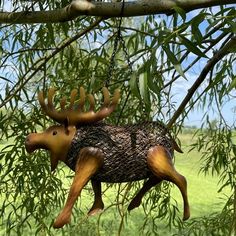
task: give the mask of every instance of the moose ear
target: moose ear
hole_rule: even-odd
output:
[[[67,135],[69,132],[69,128],[68,130],[69,123],[69,119],[67,116],[66,119],[64,121],[64,127]]]

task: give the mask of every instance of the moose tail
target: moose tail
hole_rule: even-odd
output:
[[[183,152],[179,146],[176,142],[177,141],[173,140],[173,145],[172,143],[174,150],[175,150],[180,153],[184,153]]]

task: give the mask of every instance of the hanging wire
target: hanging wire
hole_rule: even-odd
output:
[[[111,77],[112,79],[115,63],[115,58],[118,51],[118,47],[119,43],[120,43],[122,50],[124,54],[125,59],[127,62],[128,66],[129,74],[133,75],[133,71],[132,64],[129,57],[128,49],[126,46],[126,44],[121,31],[121,27],[124,13],[125,4],[125,0],[122,0],[122,4],[120,16],[119,20],[118,29],[116,35],[116,37],[114,43],[113,51],[111,56],[110,63],[107,74],[107,77],[105,81],[104,82],[105,86],[108,87],[110,82]],[[122,107],[116,123],[116,125],[118,125],[122,116],[123,111],[126,105],[131,94],[131,91],[129,91],[127,95],[124,103]]]
[[[126,0],[122,0],[122,3],[120,16],[119,20],[118,29],[116,35],[116,37],[114,43],[113,51],[111,56],[110,63],[107,74],[107,78],[104,83],[107,88],[109,85],[110,79],[113,75],[114,68],[115,64],[115,57],[117,53],[118,49],[118,45],[120,42],[123,51],[125,55],[125,58],[127,61],[130,72],[131,73],[133,72],[132,67],[132,65],[130,61],[127,47],[126,47],[124,39],[121,32],[121,27],[124,13],[125,1]]]

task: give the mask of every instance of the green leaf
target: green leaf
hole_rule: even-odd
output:
[[[185,22],[186,18],[186,13],[182,8],[175,6],[173,8],[176,12],[177,13],[180,15],[184,22]]]
[[[205,18],[207,14],[205,13],[200,13],[200,14],[193,18],[192,22],[191,20],[191,25],[192,33],[194,37],[198,43],[202,43],[201,42],[203,38],[202,34],[199,28],[199,26]]]
[[[199,49],[198,48],[196,45],[197,44],[195,44],[183,36],[182,35],[178,35],[178,37],[181,43],[185,45],[187,49],[198,56],[207,58],[207,56]]]
[[[160,89],[157,84],[158,83],[155,83],[153,78],[149,73],[148,80],[148,86],[150,89],[151,90],[156,94],[158,95],[160,93]],[[161,75],[159,75],[158,78],[159,79],[161,80],[161,78],[162,80]]]
[[[130,81],[129,79],[129,83],[131,91],[134,95],[135,96],[140,99],[141,99],[141,98],[138,85],[138,78],[136,73],[134,72],[131,76]]]
[[[186,76],[185,76],[180,63],[175,56],[171,51],[168,46],[163,46],[163,50],[164,50],[167,56],[167,59],[169,59],[175,68],[178,73],[183,77],[186,79]]]
[[[229,87],[228,90],[231,91],[232,89],[236,89],[236,75],[232,80],[232,82],[231,82]]]
[[[98,56],[96,56],[96,61],[106,65],[110,64],[109,63],[105,58]]]
[[[235,41],[234,43],[228,50],[228,52],[233,53],[235,53],[236,51],[236,46]],[[236,38],[233,40],[236,41]]]
[[[150,100],[148,86],[148,75],[146,74],[149,74],[145,71],[144,73],[140,74],[139,78],[139,82],[140,92],[141,96],[145,103],[145,104],[149,105],[150,104]]]

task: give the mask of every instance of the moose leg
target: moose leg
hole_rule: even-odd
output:
[[[162,146],[157,146],[155,147],[150,149],[148,153],[147,160],[148,165],[151,170],[158,178],[170,181],[174,183],[179,189],[181,193],[183,198],[184,208],[183,220],[187,220],[190,216],[190,211],[187,194],[187,182],[184,176],[180,175],[175,169],[172,160],[170,153]]]
[[[94,202],[92,207],[88,213],[89,216],[94,215],[99,212],[103,210],[104,206],[104,204],[102,200],[101,191],[101,183],[100,181],[92,180],[91,181],[94,193]]]
[[[103,155],[102,153],[99,149],[95,148],[89,147],[87,148],[83,148],[80,152],[77,163],[76,164],[75,172],[75,176],[69,192],[69,193],[65,206],[57,218],[53,225],[54,228],[60,228],[64,226],[66,224],[70,222],[70,219],[72,211],[73,206],[81,192],[82,189],[87,183],[90,179],[98,170],[102,165],[103,163]]]
[[[144,183],[144,185],[143,186],[134,198],[133,198],[128,207],[129,212],[130,211],[135,208],[140,206],[142,199],[146,192],[150,190],[152,187],[156,185],[162,181],[163,180],[155,176],[150,178]]]

